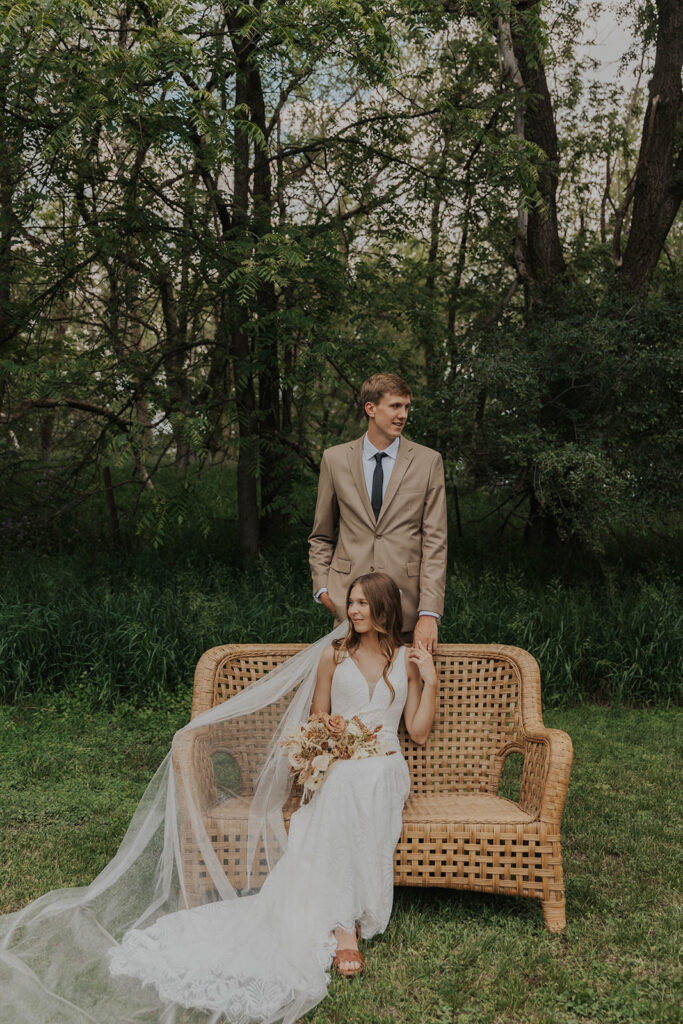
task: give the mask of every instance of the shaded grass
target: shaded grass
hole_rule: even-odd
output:
[[[332,979],[328,998],[306,1018],[313,1024],[447,1024],[631,1024],[673,1024],[679,1020],[680,864],[681,833],[679,807],[681,711],[575,708],[545,713],[546,724],[566,729],[574,739],[575,761],[563,825],[568,914],[568,930],[561,937],[544,931],[538,902],[449,891],[398,889],[391,923],[385,934],[364,947],[368,967],[362,980]],[[0,910],[7,912],[54,887],[87,883],[112,857],[144,788],[165,753],[174,731],[189,716],[190,690],[185,686],[163,709],[119,707],[112,712],[96,711],[77,699],[60,697],[44,707],[0,708]]]
[[[150,551],[127,559],[115,559],[105,553],[88,556],[49,555],[25,551],[6,556],[0,564],[0,700],[10,702],[57,691],[87,691],[91,703],[110,706],[122,699],[142,704],[186,685],[203,650],[224,642],[313,641],[331,628],[330,614],[312,601],[305,538],[295,534],[247,569],[188,549],[185,557]],[[514,547],[485,551],[480,537],[453,541],[441,638],[445,642],[499,642],[523,647],[536,656],[542,667],[546,706],[566,706],[586,700],[637,705],[680,703],[683,672],[683,618],[681,597],[674,571],[659,563],[641,566],[638,571],[602,573],[592,562],[569,566],[563,556],[523,555]]]

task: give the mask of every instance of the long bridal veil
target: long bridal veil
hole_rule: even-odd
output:
[[[196,1024],[220,1021],[220,1013],[182,1008],[161,1002],[152,987],[110,973],[110,957],[129,928],[147,928],[163,915],[213,901],[237,900],[260,888],[288,844],[283,812],[291,793],[291,779],[280,739],[309,714],[319,658],[326,645],[346,633],[347,622],[218,706],[194,719],[174,737],[173,746],[144,793],[116,855],[88,887],[50,891],[21,910],[0,918],[0,1024]],[[233,824],[214,835],[209,811],[217,802],[223,804],[223,819]]]

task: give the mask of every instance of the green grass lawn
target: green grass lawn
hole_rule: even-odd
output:
[[[447,1024],[609,1024],[613,1022],[671,1024],[680,1022],[681,976],[677,974],[680,945],[680,741],[683,713],[677,710],[619,710],[586,706],[545,712],[546,724],[568,730],[574,741],[575,761],[563,823],[568,929],[560,936],[544,931],[540,905],[533,901],[442,891],[399,889],[388,932],[364,947],[367,967],[363,977],[349,981],[334,976],[328,998],[306,1018],[312,1024]],[[112,858],[140,795],[166,751],[174,730],[188,718],[189,693],[175,695],[163,712],[146,708],[93,711],[89,703],[59,698],[34,706],[0,707],[0,911],[9,912],[51,888],[87,883]],[[515,780],[506,779],[510,794]]]

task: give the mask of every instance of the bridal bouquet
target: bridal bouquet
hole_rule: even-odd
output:
[[[335,761],[360,759],[372,756],[394,753],[384,746],[379,734],[382,728],[381,724],[371,730],[356,715],[349,721],[339,714],[332,715],[318,712],[311,715],[306,723],[301,723],[281,744],[287,752],[290,772],[303,787],[302,803],[306,803],[323,782],[327,771]]]

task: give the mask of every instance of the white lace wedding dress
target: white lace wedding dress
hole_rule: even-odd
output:
[[[132,976],[155,988],[163,1002],[212,1012],[211,1020],[240,1024],[282,1021],[290,1024],[324,997],[329,980],[328,972],[336,946],[333,932],[338,926],[351,931],[358,920],[365,939],[385,930],[391,913],[393,894],[393,852],[401,832],[402,810],[410,785],[408,768],[400,752],[397,731],[407,694],[406,647],[399,649],[388,675],[395,691],[394,700],[382,677],[371,686],[349,656],[336,667],[332,680],[331,712],[349,718],[357,714],[367,726],[383,725],[382,736],[396,753],[334,764],[311,801],[292,814],[286,851],[257,894],[164,915],[147,929],[129,931],[111,953],[110,970],[114,976]]]

